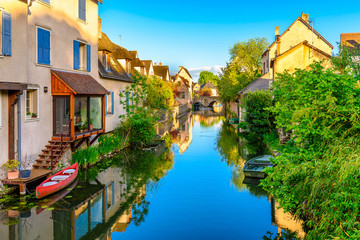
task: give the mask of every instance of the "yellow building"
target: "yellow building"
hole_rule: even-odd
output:
[[[279,27],[275,27],[275,40],[266,51],[262,54],[263,64],[263,79],[270,79],[275,80],[277,73],[281,73],[287,70],[291,72],[294,72],[296,68],[305,69],[309,67],[309,65],[315,61],[320,61],[324,60],[326,65],[329,59],[331,59],[333,47],[324,37],[313,28],[308,14],[303,14],[295,20],[280,36],[279,33]]]

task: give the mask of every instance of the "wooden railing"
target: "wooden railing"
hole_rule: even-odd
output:
[[[51,158],[50,156],[51,164],[51,168],[53,171],[54,163],[54,162],[58,161],[59,157],[61,157],[63,153],[64,149],[63,148],[63,143],[65,147],[66,146],[67,146],[71,140],[71,130],[70,128],[72,120],[71,118],[70,121],[68,123],[63,129],[60,135],[59,136],[60,140],[60,144],[57,146],[57,145],[53,144],[51,147]],[[55,159],[53,158],[54,156],[54,150],[55,146],[56,146],[58,147],[55,149],[55,153],[58,153]],[[68,129],[66,136],[65,134],[65,130]],[[60,151],[60,153],[57,152]]]

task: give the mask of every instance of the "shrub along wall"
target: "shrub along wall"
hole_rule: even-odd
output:
[[[283,128],[288,132],[293,131],[292,140],[280,149],[281,155],[275,158],[276,167],[266,169],[268,177],[262,182],[263,186],[278,199],[284,209],[293,213],[297,217],[305,219],[308,230],[306,239],[360,239],[360,143],[359,139],[360,127],[360,92],[357,86],[358,79],[348,71],[343,74],[336,73],[331,69],[325,70],[320,63],[314,63],[309,70],[297,70],[294,74],[286,73],[278,75],[274,85],[275,106],[270,108],[275,117],[275,121],[278,128]]]

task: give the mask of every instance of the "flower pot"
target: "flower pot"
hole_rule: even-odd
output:
[[[8,173],[7,171],[8,179],[15,179],[19,178],[19,170],[11,170],[13,171],[8,171]]]
[[[8,210],[8,217],[13,218],[20,216],[19,215],[19,211],[15,210]]]
[[[22,179],[25,179],[30,178],[31,170],[22,170],[21,172],[20,170],[20,175]]]

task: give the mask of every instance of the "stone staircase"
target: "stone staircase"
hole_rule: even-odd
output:
[[[43,154],[39,154],[39,158],[35,160],[37,161],[36,162],[33,166],[34,169],[42,169],[55,170],[59,162],[62,158],[66,151],[69,147],[69,141],[61,141],[61,139],[54,137],[49,142],[49,144],[45,146],[46,148],[42,150]]]

